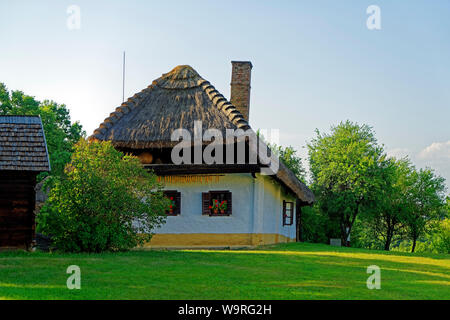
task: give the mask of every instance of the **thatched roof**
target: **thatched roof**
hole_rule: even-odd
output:
[[[101,140],[110,140],[117,147],[137,148],[170,147],[179,143],[171,141],[171,135],[174,130],[181,128],[194,132],[194,121],[202,120],[204,129],[212,128],[223,130],[225,137],[225,129],[235,129],[240,128],[245,130],[250,128],[247,122],[236,108],[221,95],[209,82],[204,79],[190,66],[183,65],[175,68],[155,81],[145,89],[131,97],[106,118],[99,128],[95,130],[92,137]]]
[[[133,149],[141,149],[159,147],[171,147],[179,143],[171,140],[171,135],[174,130],[181,128],[188,129],[193,135],[194,129],[194,121],[202,120],[203,130],[210,128],[222,130],[225,137],[225,129],[241,129],[246,130],[251,129],[248,123],[236,108],[206,80],[201,77],[192,67],[186,65],[178,66],[168,73],[164,74],[145,89],[131,97],[106,118],[90,138],[100,140],[109,140],[117,147]],[[276,178],[284,184],[305,203],[311,203],[315,200],[312,192],[301,182],[294,175],[287,167],[280,163],[280,168],[276,174]]]
[[[279,166],[278,172],[276,174],[277,179],[287,186],[299,199],[306,204],[311,205],[315,200],[314,194],[304,183],[300,181],[290,169],[285,166],[283,162],[280,161]]]
[[[50,166],[43,127],[39,116],[0,116],[0,170],[34,171],[41,172],[50,170]]]

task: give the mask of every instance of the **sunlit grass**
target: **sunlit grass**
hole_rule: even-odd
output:
[[[134,251],[125,253],[79,254],[8,252],[0,253],[0,299],[450,299],[450,260],[448,255],[417,255],[347,248],[340,248],[314,244],[294,243],[265,247],[254,250],[190,250],[168,251]],[[70,290],[66,288],[67,273],[66,268],[73,264],[81,267],[81,290]],[[381,290],[369,290],[366,285],[368,265],[378,265],[381,269]]]
[[[439,260],[425,257],[403,256],[395,256],[383,254],[371,253],[361,253],[359,252],[353,253],[330,251],[308,251],[304,252],[298,251],[255,250],[240,250],[238,251],[228,251],[229,253],[256,254],[267,254],[274,255],[276,254],[292,256],[292,255],[301,256],[309,255],[312,256],[329,256],[345,258],[358,259],[382,261],[388,261],[400,263],[429,265],[440,266],[450,268],[450,259],[444,260]],[[204,252],[207,250],[184,250],[184,252]],[[225,252],[227,251],[213,250],[208,250],[208,252]]]

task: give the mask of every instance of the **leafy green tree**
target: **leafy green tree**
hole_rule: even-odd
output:
[[[384,250],[389,251],[392,241],[395,236],[399,236],[403,228],[403,223],[406,216],[410,215],[413,209],[410,196],[413,183],[414,168],[408,159],[403,159],[397,160],[393,158],[380,163],[380,167],[382,178],[380,188],[376,191],[378,194],[378,200],[376,204],[375,211],[370,215],[371,225],[375,233],[376,237],[383,239],[384,245]]]
[[[431,243],[432,251],[438,253],[445,253],[450,254],[450,218],[445,218],[437,223],[436,229],[431,238]]]
[[[383,250],[385,246],[385,239],[380,235],[380,231],[375,227],[374,220],[374,216],[371,214],[367,215],[362,215],[358,216],[355,222],[354,226],[352,230],[352,246],[356,247],[363,248],[378,250]]]
[[[331,220],[338,221],[342,243],[346,246],[350,245],[348,239],[355,221],[358,215],[365,212],[374,207],[379,199],[379,195],[376,191],[380,189],[382,178],[379,168],[380,161],[384,161],[383,148],[378,145],[372,127],[347,121],[341,123],[337,126],[331,127],[331,134],[323,134],[316,130],[316,136],[308,145],[309,159],[312,183],[315,194],[322,211],[327,213]]]
[[[72,252],[99,252],[107,250],[127,250],[150,240],[152,235],[151,231],[162,224],[165,220],[165,210],[169,205],[169,201],[164,196],[154,174],[146,171],[136,157],[126,155],[116,150],[110,142],[88,142],[83,139],[77,143],[71,160],[60,177],[54,177],[50,180],[51,188],[48,198],[37,219],[38,231],[51,236],[55,246],[60,250]]]
[[[9,92],[4,84],[0,82],[0,115],[40,115],[43,123],[52,170],[52,174],[62,174],[65,164],[69,162],[73,150],[73,146],[80,138],[85,136],[85,132],[82,130],[82,126],[78,122],[72,123],[69,112],[66,106],[52,101],[46,100],[42,102],[36,100],[34,97],[26,95],[21,91],[15,91]]]
[[[441,219],[442,219],[443,210],[445,207],[445,179],[435,174],[434,170],[430,168],[426,168],[414,172],[412,177],[413,181],[413,185],[411,189],[411,202],[413,207],[409,214],[405,216],[405,223],[407,227],[407,231],[409,236],[412,241],[411,253],[415,251],[417,240],[428,232],[432,226],[432,223]]]

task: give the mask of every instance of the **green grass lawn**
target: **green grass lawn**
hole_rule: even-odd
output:
[[[450,299],[450,256],[398,253],[348,248],[339,248],[315,244],[293,243],[260,248],[253,250],[236,250],[152,251],[135,251],[124,253],[86,254],[51,254],[47,253],[7,252],[0,253],[0,299]],[[78,265],[81,269],[81,290],[68,290],[66,286],[66,268],[70,265]],[[368,265],[378,265],[381,269],[381,290],[369,290],[366,286]]]

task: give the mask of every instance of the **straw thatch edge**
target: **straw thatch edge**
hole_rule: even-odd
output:
[[[249,124],[235,106],[228,101],[210,82],[202,78],[200,78],[197,83],[207,95],[215,107],[226,115],[230,122],[234,124],[238,129],[247,130],[251,128]],[[156,79],[151,85],[131,97],[125,102],[124,102],[118,107],[105,119],[89,138],[90,139],[94,139],[103,140],[100,136],[115,123],[125,114],[129,113],[133,108],[137,107],[137,103],[156,86],[158,86],[158,82]],[[161,147],[172,146],[175,144],[171,141],[154,141],[146,142],[112,141],[113,145],[124,147],[140,148]]]
[[[146,88],[135,94],[124,102],[118,107],[106,118],[104,120],[89,138],[89,140],[104,140],[98,136],[101,135],[115,123],[124,115],[128,113],[133,109],[137,107],[137,102],[145,96],[143,95],[150,92],[154,88],[155,84],[153,83]],[[114,141],[111,142],[115,145]]]

